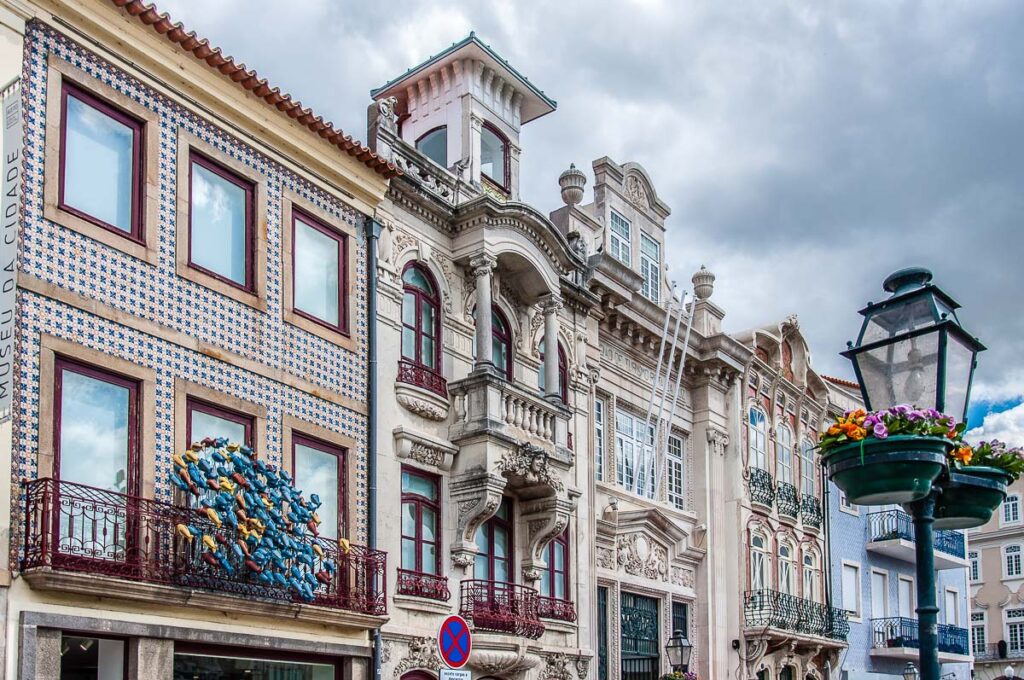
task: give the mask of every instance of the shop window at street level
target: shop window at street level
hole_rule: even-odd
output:
[[[61,639],[60,680],[121,680],[126,677],[126,667],[125,640],[65,635]]]

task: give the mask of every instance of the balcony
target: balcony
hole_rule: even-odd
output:
[[[347,552],[333,540],[318,538],[324,554],[313,558],[312,573],[320,573],[326,560],[338,567],[333,577],[313,590],[315,600],[306,603],[286,589],[265,584],[251,577],[241,558],[229,555],[230,572],[203,561],[204,545],[198,538],[188,541],[175,530],[178,524],[192,525],[203,535],[223,535],[204,514],[171,504],[50,479],[22,482],[25,496],[24,541],[20,568],[31,587],[123,599],[191,605],[235,613],[241,608],[268,616],[277,616],[329,623],[380,626],[380,617],[386,614],[386,553],[351,544]]]
[[[744,615],[746,628],[772,628],[793,633],[845,642],[849,629],[846,612],[820,603],[773,590],[762,589],[746,592],[744,598]]]
[[[918,656],[919,643],[918,632],[918,620],[901,616],[871,620],[873,635],[873,646],[870,652],[871,657],[916,660]],[[970,658],[967,629],[940,623],[937,627],[939,658],[940,663],[953,663],[968,662]]]
[[[398,368],[397,381],[427,390],[445,399],[448,399],[447,382],[443,376],[433,370],[405,360],[400,360]]]
[[[802,523],[807,527],[820,529],[823,522],[823,515],[820,501],[816,496],[805,494],[802,497],[800,511]]]
[[[799,514],[800,508],[800,504],[799,495],[795,486],[792,484],[784,482],[778,482],[776,489],[776,505],[780,516],[787,517],[795,521]]]
[[[973,650],[973,655],[975,662],[1004,662],[1007,660],[1019,660],[1024,659],[1024,648],[1014,649],[1004,642],[986,644],[983,650]]]
[[[916,562],[915,549],[915,536],[912,517],[899,509],[868,513],[868,535],[867,550],[911,563]],[[967,564],[965,557],[965,541],[962,532],[947,530],[934,531],[935,559],[935,568],[939,570],[965,568]]]
[[[454,398],[454,418],[449,437],[455,444],[479,435],[494,435],[500,438],[529,443],[567,462],[571,461],[568,440],[568,424],[570,412],[566,407],[518,386],[506,380],[491,369],[474,372],[469,377],[449,385],[449,390]]]
[[[446,602],[450,599],[450,591],[448,587],[448,579],[444,576],[423,573],[410,570],[398,569],[397,575],[396,594],[405,595]]]
[[[545,629],[539,618],[537,591],[529,587],[510,583],[482,580],[465,580],[461,582],[460,603],[460,615],[473,625],[474,630],[507,634],[536,640],[542,635]]]
[[[572,623],[577,620],[577,616],[574,603],[570,601],[552,597],[538,596],[538,614],[540,618],[544,618]]]
[[[773,479],[770,473],[762,469],[752,467],[748,469],[749,479],[748,484],[752,503],[756,503],[770,508],[774,505],[776,491]]]

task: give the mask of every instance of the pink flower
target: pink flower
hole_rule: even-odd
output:
[[[880,439],[886,439],[889,435],[888,430],[884,423],[879,422],[874,425],[873,430],[873,434],[875,438]]]

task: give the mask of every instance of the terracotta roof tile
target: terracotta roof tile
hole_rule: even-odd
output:
[[[860,390],[860,386],[858,383],[843,379],[822,374],[820,377],[827,381],[840,386],[856,389]]]
[[[249,70],[244,64],[236,63],[232,57],[223,55],[219,48],[211,46],[208,41],[185,29],[181,22],[175,22],[165,13],[159,12],[154,4],[146,4],[140,0],[108,0],[114,5],[166,37],[175,44],[243,88],[307,127],[313,132],[372,169],[386,179],[403,174],[397,167],[378,156],[360,142],[345,134],[330,122],[317,115],[287,94],[270,85],[253,70]]]

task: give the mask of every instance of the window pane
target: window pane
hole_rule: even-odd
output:
[[[435,162],[443,167],[447,167],[447,133],[446,128],[440,128],[425,135],[417,142],[416,147],[423,154]]]
[[[402,561],[401,568],[411,570],[416,570],[416,545],[414,539],[403,538],[401,542],[401,559]]]
[[[339,457],[331,453],[297,443],[294,447],[295,463],[295,486],[304,492],[304,497],[308,499],[312,493],[317,493],[323,503],[317,512],[323,522],[318,529],[323,536],[334,539],[339,538]]]
[[[336,667],[331,665],[291,661],[277,661],[196,655],[174,654],[174,680],[191,680],[195,678],[264,678],[276,680],[333,680],[336,676]]]
[[[402,331],[402,357],[412,360],[416,360],[416,335],[413,329],[403,326]]]
[[[337,240],[297,218],[295,229],[294,307],[336,326],[339,325],[339,244]]]
[[[424,365],[431,368],[434,368],[435,358],[435,347],[433,337],[424,334],[421,338],[422,351],[421,354],[421,360]]]
[[[432,574],[436,572],[436,563],[435,544],[431,543],[425,543],[421,545],[422,558],[421,563],[423,572]]]
[[[193,161],[191,165],[192,180],[190,213],[191,225],[191,261],[197,265],[242,285],[247,285],[246,264],[249,248],[246,230],[246,212],[247,192],[241,187],[202,165]]]
[[[415,328],[416,324],[416,296],[411,293],[405,293],[403,296],[402,311],[402,321],[404,325]]]
[[[554,597],[561,599],[565,599],[566,595],[565,590],[565,579],[560,575],[555,579],[554,586]]]
[[[564,572],[565,568],[565,545],[556,542],[554,549],[554,566],[555,570]]]
[[[410,502],[402,503],[402,525],[401,532],[403,536],[415,537],[416,525],[416,505]]]
[[[505,169],[505,158],[506,150],[504,141],[489,128],[484,127],[481,131],[481,172],[504,188],[506,184]]]
[[[507,349],[505,343],[500,339],[496,337],[492,337],[492,363],[499,369],[504,372],[507,371],[508,366],[507,361]]]
[[[495,528],[494,535],[494,548],[493,553],[496,558],[505,558],[508,554],[508,534],[505,529]]]
[[[132,232],[132,197],[135,133],[134,129],[69,94],[67,101],[64,159],[64,200],[65,204],[126,232]]]
[[[87,678],[99,680],[122,680],[124,671],[125,660],[124,641],[72,636],[65,635],[62,639],[60,662],[60,678],[65,679],[77,680],[81,678]]]
[[[129,412],[130,390],[125,387],[107,382],[69,370],[63,369],[60,414],[60,479],[120,493],[126,493],[129,444]]]
[[[421,533],[422,540],[432,542],[436,540],[435,534],[436,520],[435,510],[425,507],[422,508]]]
[[[545,596],[552,596],[551,581],[551,576],[548,570],[541,571],[540,593]]]
[[[431,480],[421,476],[403,472],[402,475],[402,489],[403,493],[410,493],[422,496],[431,500],[436,500],[436,484]]]
[[[420,289],[432,295],[433,295],[433,287],[428,279],[418,267],[409,267],[403,274],[403,281],[406,286]]]
[[[234,421],[193,409],[190,415],[191,420],[190,427],[192,442],[200,441],[206,438],[227,438],[229,442],[240,443],[247,443],[246,438],[245,425]]]
[[[494,569],[494,580],[497,581],[509,582],[509,568],[507,560],[495,560]]]
[[[422,307],[421,316],[421,324],[420,328],[421,332],[432,337],[434,334],[434,310],[432,306],[428,304],[424,304]]]

